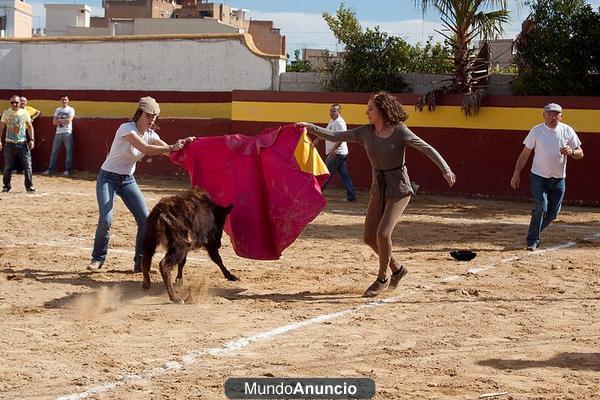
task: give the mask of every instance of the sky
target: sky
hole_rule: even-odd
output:
[[[273,20],[275,27],[281,29],[281,34],[287,36],[287,52],[293,56],[294,49],[311,48],[325,48],[333,51],[342,50],[322,18],[323,10],[333,14],[340,4],[339,0],[214,0],[236,8],[249,9],[248,18],[259,20]],[[368,27],[380,26],[381,30],[402,38],[413,44],[426,42],[429,36],[434,36],[434,40],[442,41],[441,36],[434,32],[442,27],[436,12],[429,11],[424,14],[413,0],[345,0],[346,6],[355,10],[357,16],[363,28]],[[513,38],[519,33],[521,23],[528,15],[530,9],[517,0],[509,0],[511,12],[510,24],[506,25],[504,38]],[[25,0],[33,6],[34,13],[33,26],[35,28],[45,25],[44,1]],[[103,16],[102,0],[75,1],[63,0],[55,0],[48,3],[84,3],[92,8],[92,15]],[[600,6],[600,0],[587,0],[597,10]]]

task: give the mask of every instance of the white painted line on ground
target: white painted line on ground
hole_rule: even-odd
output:
[[[456,218],[436,216],[436,220],[441,220],[451,222],[482,225],[485,224],[513,225],[522,226],[528,226],[530,222],[523,222],[489,219],[480,219]],[[551,226],[574,229],[598,229],[600,226],[579,225],[573,224],[566,224],[558,222],[553,222]],[[357,211],[338,209],[325,210],[326,212],[337,214],[344,214],[362,216],[366,215],[364,211]],[[405,218],[413,216],[420,216],[425,214],[404,214]]]
[[[301,321],[282,326],[250,336],[242,337],[238,339],[224,343],[221,347],[210,348],[206,350],[189,352],[179,360],[171,360],[166,362],[161,366],[144,373],[140,376],[129,372],[124,373],[118,381],[109,382],[94,386],[82,392],[58,397],[57,400],[80,400],[95,394],[103,393],[126,384],[163,375],[171,371],[177,371],[188,365],[198,362],[201,357],[206,355],[217,356],[226,356],[242,350],[255,342],[262,342],[270,340],[277,336],[309,326],[337,319],[344,316],[356,313],[362,310],[382,306],[396,302],[415,293],[417,290],[409,290],[400,295],[382,299],[333,313],[318,316]],[[468,270],[467,274],[451,276],[453,281],[466,278],[470,275],[489,270],[508,260],[519,259],[518,255],[500,260],[494,264]],[[576,242],[570,242],[552,247],[547,249],[524,253],[523,256],[540,255],[575,246]],[[592,240],[600,238],[600,231],[584,239],[585,240]],[[447,282],[450,277],[441,278],[441,282]],[[434,285],[426,285],[424,289],[430,289]]]
[[[103,393],[118,387],[133,382],[140,381],[163,375],[171,371],[179,370],[186,365],[194,364],[203,356],[209,355],[214,356],[226,356],[242,350],[253,343],[258,342],[266,341],[283,334],[309,326],[332,320],[369,308],[379,307],[399,300],[402,298],[414,293],[414,291],[407,291],[401,295],[372,302],[334,313],[322,315],[298,322],[275,328],[271,330],[227,342],[220,347],[216,347],[200,351],[192,351],[181,357],[181,361],[174,360],[165,362],[162,366],[154,368],[140,376],[132,373],[124,373],[118,381],[104,383],[90,388],[85,391],[68,395],[58,397],[57,400],[78,400],[86,398],[91,395]]]
[[[540,249],[535,251],[529,251],[520,256],[513,256],[501,259],[495,264],[480,266],[468,269],[465,275],[452,275],[442,278],[442,282],[452,282],[465,277],[466,274],[475,274],[483,272],[496,267],[499,263],[506,263],[518,260],[521,258],[533,256],[543,256],[544,254],[553,252],[567,248],[571,248],[576,246],[576,242],[570,242],[544,249]],[[584,240],[593,240],[600,237],[600,232],[599,232],[583,239]]]

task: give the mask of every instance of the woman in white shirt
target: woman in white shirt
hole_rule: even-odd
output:
[[[112,223],[114,195],[120,196],[126,206],[135,218],[138,228],[136,238],[134,262],[134,272],[141,272],[142,244],[148,211],[144,198],[133,175],[137,162],[146,155],[154,155],[165,154],[182,149],[185,145],[196,138],[192,137],[180,139],[174,144],[170,145],[164,142],[154,130],[160,107],[153,97],[142,97],[139,102],[137,111],[131,121],[123,124],[118,128],[109,153],[101,168],[97,179],[96,192],[99,210],[99,218],[95,236],[91,262],[87,268],[91,271],[97,271],[101,269],[105,261],[108,249],[110,229]]]

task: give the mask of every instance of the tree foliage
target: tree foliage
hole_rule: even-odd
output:
[[[393,92],[400,92],[407,89],[407,85],[402,78],[402,74],[407,72],[440,73],[448,72],[450,67],[447,50],[440,44],[432,44],[431,39],[423,46],[412,46],[402,39],[381,31],[379,27],[362,29],[354,11],[348,8],[342,3],[334,15],[324,12],[323,17],[336,38],[345,48],[343,59],[326,58],[323,76],[326,90],[333,91],[364,92],[374,92],[382,90]]]
[[[431,35],[424,45],[418,44],[414,46],[409,57],[409,64],[407,65],[406,72],[413,73],[444,74],[448,74],[452,72],[452,61],[451,54],[448,48],[439,42],[433,43],[433,38]]]
[[[523,28],[515,43],[517,53],[515,59],[518,70],[518,75],[513,84],[514,94],[529,95],[600,95],[600,11],[596,12],[582,0],[531,0],[526,3],[531,9],[531,13],[523,24]]]

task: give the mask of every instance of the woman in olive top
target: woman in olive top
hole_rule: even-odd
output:
[[[365,297],[375,297],[387,288],[396,289],[401,278],[407,274],[407,270],[392,253],[392,232],[414,193],[411,187],[405,164],[405,149],[407,145],[421,151],[434,162],[442,172],[445,179],[451,188],[457,178],[440,154],[431,146],[413,133],[404,123],[408,117],[398,100],[390,94],[382,92],[375,95],[369,100],[366,113],[370,124],[342,132],[333,132],[311,124],[299,123],[300,126],[305,126],[309,132],[323,139],[336,142],[342,141],[362,143],[372,166],[373,176],[369,202],[364,225],[363,240],[379,255],[379,267],[377,279],[369,286],[364,294]],[[388,266],[392,271],[391,277],[387,277]]]

